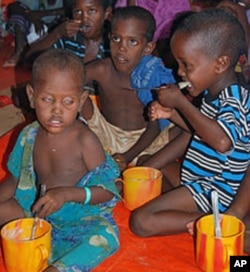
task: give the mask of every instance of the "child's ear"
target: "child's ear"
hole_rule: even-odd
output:
[[[29,84],[27,84],[26,88],[26,92],[29,100],[30,106],[30,107],[34,109],[35,108],[35,104],[34,91],[33,87]]]
[[[229,57],[226,55],[222,55],[218,57],[217,60],[216,66],[215,70],[216,68],[216,73],[221,73],[223,72],[229,67],[230,63]]]
[[[156,43],[153,41],[149,42],[148,42],[146,46],[144,51],[144,55],[150,55],[153,51],[155,49]]]
[[[80,100],[78,112],[80,112],[82,109],[82,107],[87,99],[89,95],[89,92],[84,90],[80,98]]]
[[[110,6],[108,7],[107,7],[105,11],[104,18],[106,20],[110,20],[112,16],[112,7]]]

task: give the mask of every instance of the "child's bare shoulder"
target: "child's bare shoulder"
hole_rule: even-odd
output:
[[[98,60],[86,65],[86,78],[87,82],[91,80],[95,80],[99,82],[107,78],[105,77],[109,77],[110,71],[114,69],[112,69],[113,67],[112,62],[110,58],[106,58],[104,59]]]
[[[100,147],[100,143],[95,133],[85,124],[84,124],[81,122],[79,126],[79,129],[77,129],[77,137],[81,146],[90,149],[88,148],[93,148],[96,146]]]
[[[103,59],[94,61],[86,65],[87,72],[93,70],[100,71],[109,70],[112,65],[112,62],[110,58],[105,58]]]

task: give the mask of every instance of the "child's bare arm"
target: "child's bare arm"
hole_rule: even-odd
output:
[[[0,227],[4,225],[4,224],[8,222],[19,218],[23,218],[25,216],[23,210],[19,204],[14,197],[17,185],[17,180],[10,174],[9,176],[2,181],[1,180],[0,187]]]
[[[203,141],[219,152],[223,153],[229,151],[232,144],[230,139],[223,129],[216,121],[211,119],[204,115],[190,102],[186,98],[181,92],[175,85],[168,85],[164,88],[161,88],[158,92],[158,98],[161,104],[166,107],[172,107],[177,109],[185,118],[187,122],[187,126],[190,126],[197,135],[202,138]]]
[[[57,27],[50,33],[45,35],[42,39],[40,39],[36,42],[32,43],[31,47],[30,48],[26,54],[26,58],[28,58],[34,54],[34,53],[43,51],[49,48],[62,37],[72,37],[76,35],[78,31],[81,23],[75,20],[69,20],[62,23]]]
[[[146,161],[142,165],[147,166],[153,167],[159,169],[163,168],[166,164],[176,161],[176,159],[178,159],[183,156],[186,150],[191,137],[191,134],[187,132],[183,131],[178,135],[178,136],[168,143],[161,149],[153,155]]]
[[[30,22],[34,24],[35,29],[36,33],[42,33],[43,29],[44,22],[42,21],[42,17],[50,15],[56,15],[54,16],[60,15],[58,16],[64,15],[64,8],[57,8],[59,9],[47,10],[26,10],[25,14],[25,18]]]
[[[152,143],[155,138],[159,135],[160,131],[159,126],[157,121],[153,121],[155,122],[148,122],[147,128],[135,144],[129,150],[122,154],[125,158],[125,160],[128,164],[130,162],[137,156],[148,146]]]
[[[15,192],[17,185],[17,181],[10,173],[6,178],[5,180],[1,181],[0,186],[0,202],[4,202],[14,197]]]
[[[190,132],[190,128],[188,127],[183,119],[180,115],[176,110],[172,108],[168,108],[163,106],[157,101],[153,101],[150,106],[149,109],[149,118],[151,121],[155,121],[155,120],[164,118],[169,119],[174,123],[186,131]]]
[[[113,154],[114,159],[115,159],[119,166],[121,171],[123,171],[130,162],[136,157],[148,146],[152,143],[155,138],[159,135],[160,131],[157,121],[153,121],[155,122],[149,122],[147,128],[138,140],[130,149],[123,153],[119,153]]]
[[[60,209],[64,203],[69,202],[73,202],[84,203],[86,196],[86,192],[84,188],[70,187],[59,187],[53,188],[48,190],[44,196],[39,198],[36,202],[32,208],[32,212],[36,212],[42,207],[38,215],[39,217],[44,218]],[[92,186],[88,188],[91,190],[91,195],[90,204],[97,204],[103,202],[109,201],[113,197],[112,193],[104,189],[100,186]]]
[[[64,8],[62,7],[63,8],[59,8],[47,10],[26,10],[25,16],[29,21],[34,22],[38,19],[41,19],[42,17],[49,16],[64,16],[65,12]]]
[[[86,65],[86,83],[91,82],[89,81],[95,80],[99,82],[104,76],[105,74],[105,65],[103,65],[104,60],[96,60]]]

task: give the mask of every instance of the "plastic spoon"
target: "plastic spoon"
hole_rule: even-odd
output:
[[[35,237],[36,230],[37,228],[37,224],[39,219],[38,214],[40,210],[39,208],[39,210],[35,212],[34,218],[34,222],[32,228],[31,235],[30,239],[33,240]],[[46,189],[46,185],[44,184],[42,184],[40,190],[39,198],[40,197],[41,197],[45,195]]]
[[[212,191],[211,195],[212,199],[212,206],[214,218],[215,226],[215,233],[216,237],[221,237],[221,232],[220,221],[219,214],[218,199],[218,195],[217,191]]]
[[[144,87],[134,88],[134,89],[130,87],[123,87],[123,89],[130,90],[135,90],[139,91],[144,90],[158,90],[162,87]],[[179,82],[177,85],[179,89],[183,89],[187,87],[190,83],[188,82]],[[87,86],[86,89],[88,88]]]

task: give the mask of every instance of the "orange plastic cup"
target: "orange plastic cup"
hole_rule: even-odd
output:
[[[162,174],[159,170],[149,167],[142,167],[136,166],[126,169],[123,173],[123,192],[124,196],[123,199],[125,207],[130,210],[133,210],[137,208],[161,194],[162,182]]]
[[[48,265],[48,260],[51,250],[51,225],[46,221],[40,218],[37,224],[37,228],[35,234],[34,239],[30,240],[32,228],[34,220],[33,218],[25,218],[23,219],[15,220],[7,224],[2,228],[1,232],[2,246],[3,256],[5,267],[8,272],[39,272],[44,270]]]
[[[230,256],[243,255],[244,241],[244,236],[245,226],[243,222],[235,217],[230,215],[222,215],[220,224],[221,226],[221,237],[216,237],[215,232],[214,215],[206,215],[198,220],[197,224],[196,255],[196,260],[198,265],[203,271],[210,272],[229,272],[230,266]]]

